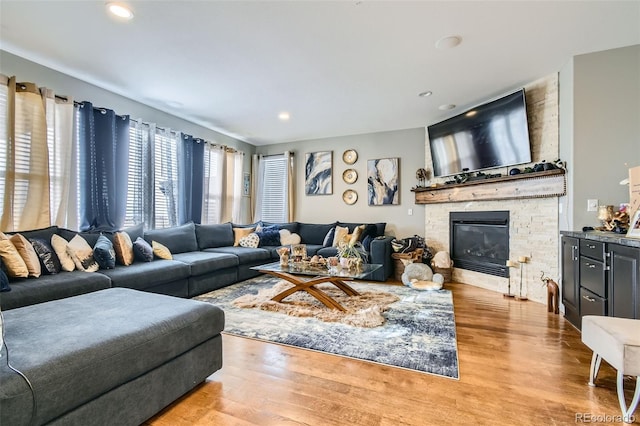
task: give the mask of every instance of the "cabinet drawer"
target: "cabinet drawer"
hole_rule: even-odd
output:
[[[606,277],[606,273],[603,262],[580,256],[580,286],[589,290],[599,296],[603,297],[607,296],[605,287]]]
[[[604,261],[605,257],[605,243],[590,240],[580,239],[580,255],[589,257],[597,260]]]
[[[607,303],[606,299],[592,293],[588,289],[580,288],[580,295],[581,298],[580,303],[581,307],[580,310],[581,316],[590,315],[594,315],[607,316]]]

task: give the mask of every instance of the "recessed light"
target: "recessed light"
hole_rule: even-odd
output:
[[[454,104],[443,104],[445,105],[440,105],[438,108],[441,110],[450,110],[455,108],[457,106]]]
[[[426,92],[422,92],[417,95],[420,97],[428,97],[432,95],[433,94],[432,91],[424,91]]]
[[[455,35],[453,36],[446,36],[438,40],[435,45],[437,49],[444,50],[453,48],[457,46],[461,43],[462,39],[460,36]]]
[[[134,15],[130,7],[122,3],[107,3],[107,8],[110,13],[115,16],[127,20],[131,20],[134,16]]]
[[[281,112],[278,114],[278,118],[282,121],[287,121],[290,119],[290,115],[288,112],[284,111],[285,112]]]
[[[475,110],[473,110],[468,112],[464,115],[467,117],[472,117],[476,115],[477,113],[477,111]]]

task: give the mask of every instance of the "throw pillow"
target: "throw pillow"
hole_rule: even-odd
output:
[[[93,255],[101,270],[102,269],[114,269],[116,261],[116,256],[113,244],[106,236],[100,234],[93,249]]]
[[[8,276],[14,278],[27,278],[29,273],[26,264],[11,241],[5,237],[5,239],[0,239],[0,256],[6,268]]]
[[[259,236],[255,233],[252,233],[246,236],[245,236],[240,239],[239,244],[241,247],[252,248],[256,248],[260,245],[260,240]]]
[[[71,271],[75,270],[75,264],[72,258],[67,252],[68,241],[62,237],[54,233],[51,238],[51,245],[60,262],[62,271]]]
[[[301,242],[301,238],[299,234],[293,233],[286,229],[283,229],[279,231],[280,235],[280,244],[283,245],[291,245],[300,244]]]
[[[71,257],[77,269],[87,272],[95,272],[100,268],[93,256],[93,249],[82,236],[76,234],[67,245],[67,252]]]
[[[363,232],[364,232],[366,225],[363,224],[354,228],[354,230],[352,234],[348,234],[350,235],[349,244],[353,246],[356,242],[361,241],[361,237]]]
[[[24,261],[28,271],[28,276],[36,278],[40,276],[42,272],[39,258],[30,242],[25,237],[18,233],[9,238]]]
[[[155,241],[152,241],[152,244],[153,254],[160,259],[171,260],[173,259],[172,255],[169,249],[165,246]]]
[[[144,262],[152,262],[154,254],[152,247],[143,238],[139,237],[133,242],[133,249],[136,260],[137,259]]]
[[[323,241],[323,247],[330,247],[332,246],[335,233],[335,227],[333,228],[331,228],[326,235]]]
[[[61,267],[60,262],[53,249],[49,243],[46,240],[38,238],[34,238],[30,240],[33,247],[37,255],[38,255],[41,266],[42,272],[44,274],[55,274],[61,271]]]
[[[247,236],[255,231],[253,227],[248,227],[246,228],[233,228],[234,236],[234,246],[239,246],[240,244],[240,239]]]
[[[127,266],[133,264],[134,258],[133,245],[130,237],[128,233],[124,231],[116,232],[114,236],[113,243],[116,259],[118,263]]]
[[[272,229],[267,231],[264,227],[262,232],[255,232],[259,239],[259,247],[264,246],[281,246],[280,238],[280,234],[279,230]]]
[[[11,289],[9,283],[8,278],[4,271],[0,270],[0,292],[4,292],[11,291]]]
[[[337,247],[341,241],[342,242],[347,236],[348,235],[348,227],[344,227],[337,225],[335,229],[334,237],[332,245],[333,247]]]

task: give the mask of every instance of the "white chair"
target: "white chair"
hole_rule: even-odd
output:
[[[633,414],[638,405],[640,397],[640,320],[622,318],[598,316],[583,316],[582,321],[582,342],[592,350],[593,354],[591,363],[589,385],[594,386],[602,358],[617,370],[617,392],[624,423],[632,423]],[[624,375],[636,376],[636,382],[635,391],[629,406],[627,407],[624,395],[623,382]]]

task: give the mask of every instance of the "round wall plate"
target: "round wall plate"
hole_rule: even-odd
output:
[[[357,170],[353,169],[348,169],[344,171],[342,176],[344,181],[348,184],[352,184],[356,182],[358,178]]]
[[[352,149],[349,149],[344,152],[342,157],[344,162],[349,165],[353,164],[357,161],[358,157],[358,155],[356,151]]]
[[[353,190],[350,189],[343,192],[343,201],[348,205],[352,205],[357,201],[358,197],[357,193]]]

